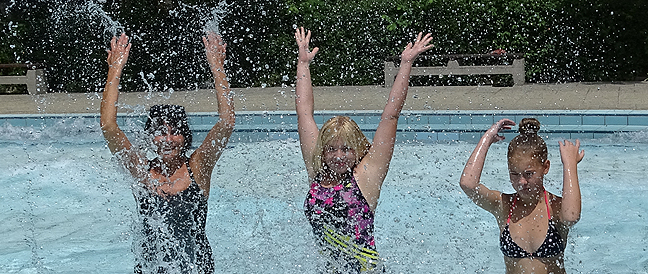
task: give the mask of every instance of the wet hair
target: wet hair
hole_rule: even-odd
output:
[[[324,157],[324,149],[327,144],[333,141],[342,140],[346,143],[345,144],[354,150],[356,155],[355,164],[356,166],[367,153],[371,145],[356,123],[349,117],[344,116],[335,116],[324,123],[319,132],[316,145],[313,156],[313,169],[315,174],[319,174],[322,170],[325,164],[322,160]]]
[[[153,137],[158,132],[164,132],[167,130],[166,125],[170,126],[173,134],[181,134],[184,138],[184,152],[188,151],[191,147],[192,143],[192,133],[189,127],[187,116],[184,106],[174,105],[155,105],[150,108],[147,120],[145,126],[145,131]]]
[[[540,122],[534,118],[524,118],[519,125],[519,135],[517,136],[509,143],[507,155],[509,159],[517,153],[524,152],[526,153],[531,152],[532,157],[536,158],[543,164],[548,158],[548,153],[547,146],[543,139],[537,134],[540,129]]]

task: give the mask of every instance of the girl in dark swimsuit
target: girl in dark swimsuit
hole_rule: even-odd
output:
[[[520,134],[511,141],[508,148],[508,165],[510,180],[517,193],[505,194],[488,188],[479,182],[488,149],[491,144],[504,139],[499,133],[502,129],[509,129],[516,123],[507,119],[502,119],[492,126],[483,136],[467,162],[460,180],[460,184],[464,192],[478,205],[493,214],[496,218],[501,231],[500,240],[500,248],[503,253],[507,273],[552,273],[556,274],[565,273],[563,254],[569,229],[580,219],[581,201],[577,170],[577,165],[584,156],[584,150],[579,152],[580,140],[573,143],[567,140],[559,142],[561,158],[563,165],[563,198],[546,191],[543,185],[544,175],[548,173],[550,166],[546,144],[537,134],[541,124],[534,118],[524,118],[520,124],[519,129]]]
[[[108,54],[109,71],[101,105],[101,128],[110,150],[138,182],[133,191],[138,204],[138,211],[141,225],[134,249],[136,260],[135,273],[214,273],[214,263],[211,249],[205,233],[205,225],[212,170],[231,136],[235,121],[233,103],[223,67],[226,46],[219,35],[210,32],[203,40],[209,65],[214,78],[218,105],[219,120],[210,131],[201,145],[189,157],[185,156],[191,146],[192,137],[184,108],[176,105],[156,105],[151,107],[145,130],[150,134],[157,156],[151,160],[147,159],[145,152],[132,145],[116,122],[117,113],[118,87],[121,74],[127,60],[131,46],[125,33],[111,40],[111,49]]]
[[[380,260],[376,251],[373,234],[374,213],[380,193],[381,186],[387,174],[394,147],[398,119],[407,95],[409,76],[413,62],[419,54],[430,48],[431,34],[423,36],[420,32],[416,41],[406,46],[401,56],[400,68],[382,115],[372,143],[368,141],[355,122],[348,117],[342,116],[333,117],[324,124],[320,130],[314,120],[314,99],[309,66],[319,48],[309,49],[310,33],[301,28],[296,30],[295,36],[299,49],[297,69],[296,94],[296,106],[298,118],[298,128],[302,154],[309,176],[310,189],[305,202],[305,213],[312,227],[323,254],[327,261],[326,273],[340,273],[379,272],[383,269],[379,265]]]

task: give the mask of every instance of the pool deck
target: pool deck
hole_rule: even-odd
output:
[[[478,110],[482,111],[521,110],[648,110],[648,81],[640,82],[610,83],[599,83],[528,84],[512,87],[470,86],[418,86],[410,87],[404,111],[419,111]],[[101,93],[49,93],[40,95],[0,95],[0,115],[39,114],[98,114],[101,100]],[[390,89],[380,86],[335,86],[333,87],[314,87],[315,110],[335,111],[354,110],[383,110]],[[121,105],[130,107],[120,108],[120,112],[126,112],[133,107],[148,107],[153,104],[163,103],[184,105],[189,113],[216,112],[216,100],[212,90],[193,90],[158,93],[121,93],[120,98]],[[235,111],[294,111],[294,87],[272,87],[268,88],[235,88]]]

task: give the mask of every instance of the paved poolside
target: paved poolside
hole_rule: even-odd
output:
[[[648,110],[648,82],[609,83],[597,83],[529,84],[513,87],[471,86],[417,86],[411,87],[404,110],[497,110]],[[41,95],[0,95],[0,114],[34,114],[99,113],[101,93],[49,93]],[[335,87],[314,87],[316,110],[382,110],[386,101],[389,89],[379,86],[335,86]],[[189,112],[217,112],[215,97],[212,90],[194,90],[158,93],[121,93],[119,102],[124,105],[148,107],[153,104],[163,103],[184,105]],[[269,88],[234,88],[236,111],[294,111],[294,87],[273,87]],[[120,113],[128,110],[120,108]]]

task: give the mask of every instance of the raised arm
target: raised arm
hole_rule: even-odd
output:
[[[131,45],[128,41],[128,37],[122,33],[119,38],[115,37],[111,38],[111,48],[108,52],[108,56],[107,60],[109,69],[100,109],[101,114],[100,121],[100,125],[105,139],[112,154],[120,154],[119,160],[121,159],[125,167],[130,171],[133,176],[137,177],[139,169],[137,167],[143,164],[139,161],[145,158],[138,156],[137,152],[131,149],[132,145],[124,133],[119,127],[117,123],[117,105],[119,93],[118,88],[122,72],[128,58]]]
[[[575,144],[567,140],[559,143],[561,158],[563,165],[563,189],[562,194],[561,221],[568,227],[573,225],[579,221],[581,212],[581,198],[577,170],[577,164],[584,158],[584,152],[582,149],[579,153],[580,142],[577,138]]]
[[[508,119],[502,119],[490,127],[488,131],[483,135],[467,162],[464,168],[460,181],[460,185],[462,189],[474,203],[497,216],[497,212],[501,204],[501,193],[498,191],[490,190],[484,185],[480,183],[480,179],[488,149],[495,142],[503,140],[503,136],[499,135],[499,132],[505,129],[510,129],[515,123]]]
[[[227,144],[234,128],[235,122],[234,103],[230,88],[224,68],[224,64],[226,56],[226,45],[220,36],[210,31],[207,36],[202,38],[205,46],[207,60],[215,82],[215,90],[218,106],[219,119],[209,132],[201,145],[194,152],[191,157],[191,161],[200,169],[197,175],[197,182],[207,195],[209,192],[209,186],[212,170]]]
[[[375,209],[379,197],[382,184],[387,174],[393,152],[395,141],[398,119],[406,98],[408,90],[410,73],[413,63],[420,53],[425,52],[434,45],[428,45],[432,39],[431,34],[425,34],[419,33],[414,43],[409,43],[401,54],[401,59],[400,68],[391,91],[386,105],[383,112],[370,149],[367,154],[356,168],[356,177],[359,186],[363,194],[367,200],[371,208]]]
[[[298,131],[303,158],[311,181],[315,176],[312,164],[313,151],[316,145],[319,131],[314,119],[314,100],[310,70],[309,65],[319,50],[316,46],[311,52],[309,48],[309,43],[311,35],[310,31],[306,32],[303,27],[296,29],[295,36],[298,47],[297,78],[296,81],[296,94],[295,101],[298,120]]]

